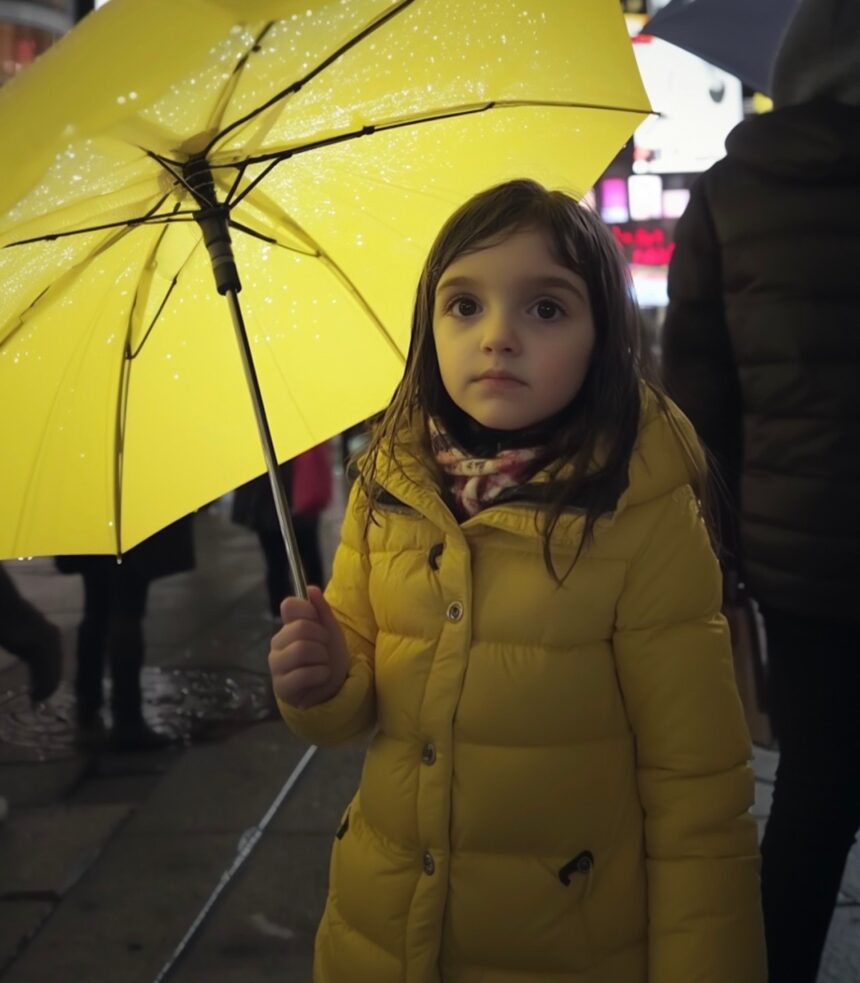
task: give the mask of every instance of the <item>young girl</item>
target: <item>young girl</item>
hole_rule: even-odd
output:
[[[567,196],[521,179],[473,197],[446,223],[432,249],[419,283],[406,373],[360,464],[326,596],[286,599],[268,660],[283,717],[299,736],[320,745],[339,744],[375,727],[359,790],[336,832],[328,901],[317,939],[314,980],[328,983],[764,983],[756,827],[747,812],[753,797],[749,741],[735,688],[718,569],[696,495],[705,467],[689,423],[656,389],[641,382],[636,321],[623,259],[600,221]]]

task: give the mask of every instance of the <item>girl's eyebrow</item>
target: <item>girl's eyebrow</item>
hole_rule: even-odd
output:
[[[579,297],[584,300],[585,296],[583,289],[571,280],[565,277],[548,275],[536,277],[522,282],[531,288],[552,288],[566,290],[577,295]]]
[[[437,291],[453,287],[458,288],[475,286],[479,282],[471,278],[463,276],[447,278],[437,285]]]
[[[528,289],[552,288],[565,290],[576,295],[581,299],[585,300],[584,291],[572,281],[564,277],[549,275],[530,278],[521,282]],[[442,280],[437,287],[437,292],[450,288],[467,288],[481,285],[479,281],[463,275]]]

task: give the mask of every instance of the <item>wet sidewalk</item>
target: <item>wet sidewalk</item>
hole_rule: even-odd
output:
[[[71,742],[71,696],[66,685],[42,711],[28,709],[24,668],[0,653],[0,792],[12,801],[11,815],[0,828],[0,979],[5,983],[162,983],[246,983],[250,980],[309,983],[313,937],[324,899],[331,838],[358,778],[363,748],[310,753],[273,714],[265,659],[273,623],[266,612],[262,559],[254,536],[231,524],[222,505],[196,517],[197,569],[153,585],[148,620],[147,716],[158,725],[192,737],[176,748],[149,754],[80,753]],[[67,679],[72,677],[73,640],[82,598],[79,578],[58,576],[48,560],[10,565],[20,587],[64,632]],[[860,983],[860,857],[855,849],[837,910],[822,973],[822,983]],[[776,754],[757,751],[756,815],[763,825],[769,805]],[[337,507],[327,517],[324,540],[330,547],[338,522]]]
[[[255,536],[230,523],[224,503],[196,516],[197,569],[153,584],[146,625],[148,647],[144,684],[147,719],[159,727],[190,738],[174,748],[149,754],[83,753],[72,742],[73,699],[68,683],[39,711],[29,708],[25,667],[0,652],[0,793],[11,801],[10,817],[0,828],[0,978],[6,983],[133,983],[163,979],[188,981],[309,980],[313,936],[324,901],[331,836],[357,781],[363,749],[309,754],[274,714],[265,659],[272,626],[265,599],[262,557]],[[7,565],[23,593],[63,630],[67,679],[73,678],[74,637],[82,603],[81,578],[59,576],[49,560]],[[328,553],[339,521],[336,505],[323,524]]]

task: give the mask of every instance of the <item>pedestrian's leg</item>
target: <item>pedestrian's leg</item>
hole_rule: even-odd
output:
[[[145,616],[149,582],[135,575],[133,569],[120,570],[114,584],[114,599],[108,638],[108,644],[112,681],[111,705],[113,720],[112,744],[119,749],[132,751],[156,749],[170,744],[173,738],[152,729],[144,719],[141,677],[145,654],[143,622]]]
[[[86,568],[83,574],[84,594],[84,607],[82,620],[78,628],[76,657],[77,667],[75,686],[77,701],[76,709],[78,726],[84,740],[95,739],[99,736],[100,712],[103,700],[103,675],[110,608],[109,566],[110,558],[106,558],[108,562],[102,563],[96,560]]]
[[[323,577],[322,560],[319,539],[319,529],[320,515],[317,511],[294,516],[294,528],[300,555],[308,584],[322,586]]]
[[[266,583],[270,609],[273,617],[279,618],[280,612],[280,603],[289,594],[289,582],[285,547],[279,530],[258,530],[258,537],[264,554],[266,569]]]
[[[773,723],[780,749],[773,802],[762,845],[762,888],[770,983],[814,983],[847,858],[860,821],[860,747],[856,717],[860,678],[856,629],[768,610],[764,611],[771,673],[770,697]]]
[[[60,632],[54,624],[49,621],[28,601],[21,595],[5,568],[0,563],[0,645],[27,664],[30,678],[30,694],[34,703],[45,700],[56,690],[62,674],[62,649]]]

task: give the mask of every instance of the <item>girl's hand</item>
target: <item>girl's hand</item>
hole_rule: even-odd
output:
[[[309,600],[290,596],[281,603],[281,615],[284,625],[272,639],[268,660],[275,694],[283,702],[298,708],[310,708],[328,700],[337,694],[343,685],[348,673],[349,659],[346,643],[340,626],[318,587],[308,587]]]

